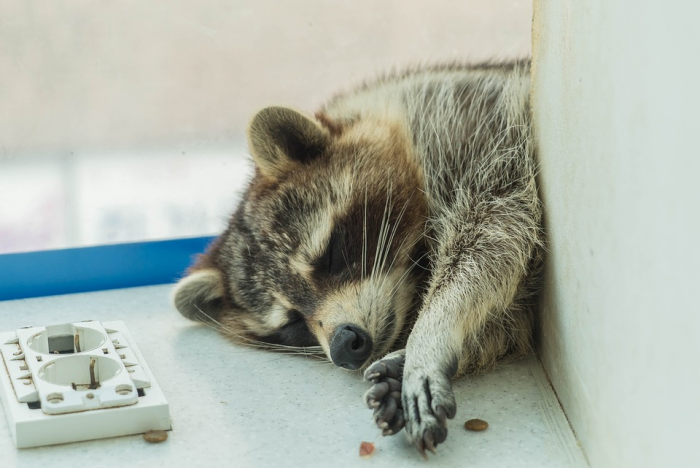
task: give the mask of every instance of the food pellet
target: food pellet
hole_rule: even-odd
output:
[[[360,446],[359,455],[362,457],[368,457],[372,456],[375,450],[375,445],[370,442],[366,442],[362,441]]]
[[[479,419],[472,419],[465,422],[464,426],[466,430],[477,431],[482,431],[488,428],[488,424],[486,421]]]
[[[152,430],[143,434],[143,438],[148,442],[153,443],[159,443],[167,440],[168,436],[167,432],[163,430]]]

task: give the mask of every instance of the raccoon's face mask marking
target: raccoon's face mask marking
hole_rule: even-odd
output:
[[[374,123],[351,124],[331,132],[317,121],[285,108],[266,108],[253,118],[249,131],[249,142],[257,172],[227,229],[193,267],[191,275],[182,280],[175,292],[175,304],[183,315],[200,320],[215,319],[231,337],[242,343],[275,347],[302,347],[318,345],[337,365],[354,370],[389,351],[415,313],[422,268],[417,266],[424,256],[423,233],[427,212],[420,170],[412,161],[408,139],[400,128]]]

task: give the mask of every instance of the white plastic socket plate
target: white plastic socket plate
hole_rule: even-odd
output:
[[[17,448],[22,448],[142,433],[151,430],[167,430],[171,428],[168,404],[123,322],[109,322],[85,321],[44,327],[27,327],[10,332],[0,333],[0,351],[3,363],[0,373],[0,395]]]

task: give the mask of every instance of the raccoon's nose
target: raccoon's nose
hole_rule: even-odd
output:
[[[360,368],[370,355],[372,350],[372,342],[370,337],[367,332],[356,326],[352,325],[342,325],[337,327],[330,341],[330,352],[332,361],[337,365],[344,368],[352,370]]]

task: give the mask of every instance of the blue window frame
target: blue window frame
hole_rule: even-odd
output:
[[[111,289],[171,283],[179,279],[198,253],[202,253],[214,238],[213,236],[117,244],[67,249],[6,254],[0,255],[0,300],[6,300]]]

